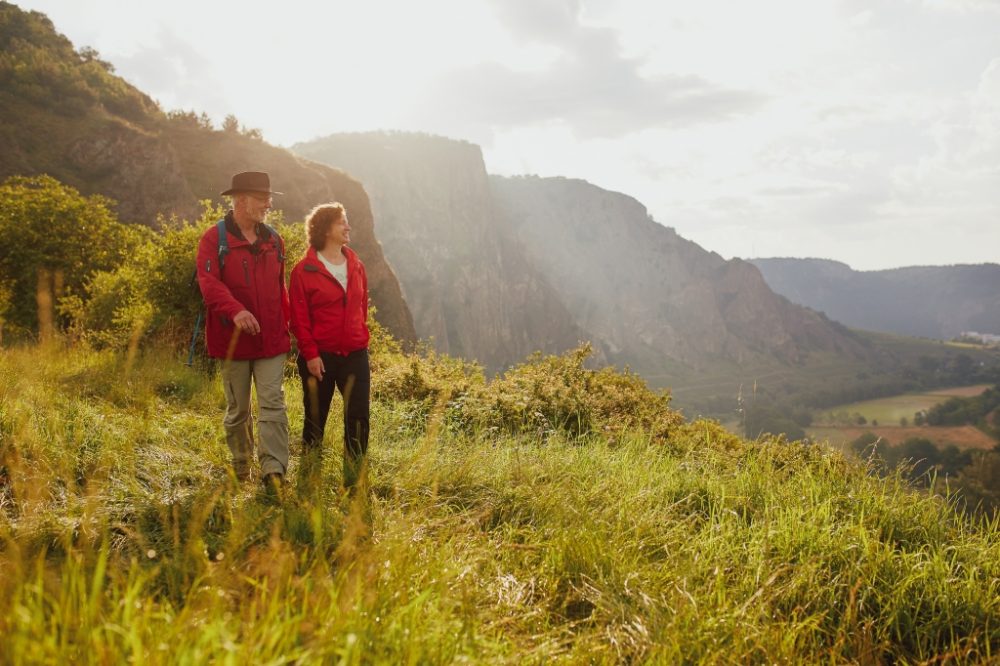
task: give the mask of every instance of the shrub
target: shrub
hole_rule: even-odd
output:
[[[465,397],[473,386],[482,386],[485,382],[483,370],[479,365],[437,353],[427,348],[422,348],[410,353],[404,352],[401,345],[376,321],[372,307],[369,318],[372,377],[372,394],[374,399],[384,402],[394,402],[409,406],[410,415],[421,422],[413,425],[424,426],[426,419],[436,410],[441,416],[450,404]]]
[[[78,191],[48,176],[22,177],[8,178],[0,187],[0,233],[11,250],[0,255],[0,278],[9,292],[5,305],[5,319],[14,330],[33,331],[38,325],[37,293],[42,286],[56,298],[65,295],[81,294],[87,282],[97,273],[121,265],[140,239],[134,230],[118,221],[111,211],[112,201],[100,196],[84,196]],[[53,276],[51,284],[42,285],[40,273]]]
[[[543,356],[538,353],[487,385],[470,387],[468,393],[454,402],[451,412],[451,423],[464,430],[494,429],[513,434],[527,432],[549,435],[559,432],[578,437],[593,432],[619,434],[631,428],[643,428],[656,440],[665,441],[683,421],[683,416],[669,408],[670,394],[650,390],[642,379],[629,371],[620,373],[610,368],[594,371],[583,367],[592,350],[588,343],[559,356]]]

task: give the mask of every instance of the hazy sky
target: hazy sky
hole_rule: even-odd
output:
[[[1000,262],[1000,0],[729,0],[432,0],[228,1],[24,0],[18,6],[44,12],[78,47],[93,46],[126,78],[169,108],[203,110],[217,121],[233,112],[246,126],[260,128],[270,143],[288,145],[334,132],[393,129],[425,131],[480,144],[490,173],[574,176],[637,197],[658,221],[725,257],[820,256],[844,261],[861,270],[916,264]]]

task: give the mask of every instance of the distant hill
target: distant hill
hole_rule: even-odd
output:
[[[792,301],[823,312],[828,316],[851,327],[938,339],[951,339],[966,331],[1000,334],[1000,264],[909,267],[875,271],[858,271],[843,263],[821,259],[768,258],[749,260],[760,270],[770,287]]]
[[[100,193],[116,200],[120,220],[153,226],[159,214],[195,218],[202,199],[220,200],[218,193],[228,187],[231,174],[245,170],[268,170],[276,188],[286,193],[275,201],[288,220],[300,219],[315,204],[336,199],[346,204],[355,231],[353,244],[368,267],[371,292],[379,320],[399,339],[413,343],[416,339],[412,317],[404,301],[397,280],[378,243],[367,195],[360,183],[336,169],[296,157],[284,149],[268,145],[252,132],[214,130],[206,118],[190,113],[164,114],[152,99],[113,73],[113,68],[88,49],[77,51],[42,13],[23,11],[11,3],[0,3],[0,180],[12,175],[48,174],[86,194]]]

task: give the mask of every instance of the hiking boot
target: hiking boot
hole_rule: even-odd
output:
[[[264,491],[267,495],[281,499],[284,485],[284,476],[280,473],[272,473],[274,472],[265,474],[262,478],[262,482],[264,487]]]

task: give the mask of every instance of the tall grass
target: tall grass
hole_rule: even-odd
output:
[[[353,498],[340,494],[339,438],[333,427],[323,459],[307,464],[293,454],[290,488],[282,501],[230,480],[221,429],[221,395],[214,378],[157,355],[122,356],[54,345],[3,351],[0,366],[0,663],[345,663],[776,663],[988,663],[1000,659],[1000,523],[965,519],[941,496],[912,489],[899,475],[883,479],[834,452],[779,440],[741,441],[704,422],[678,425],[668,437],[641,429],[518,431],[482,424],[460,429],[405,400],[377,400],[373,407],[369,494]],[[286,384],[293,433],[301,420],[296,378]]]

